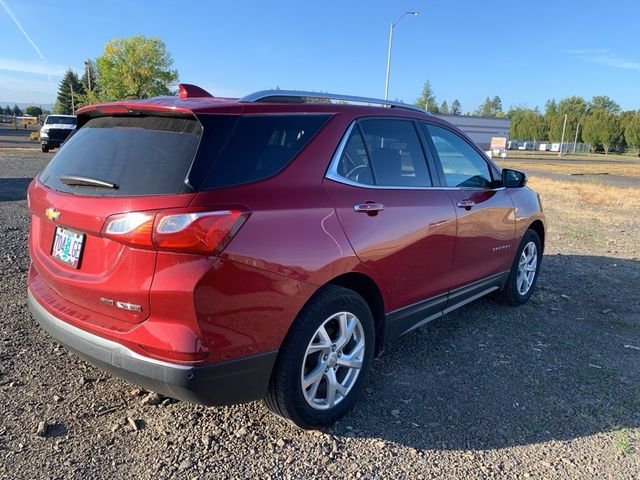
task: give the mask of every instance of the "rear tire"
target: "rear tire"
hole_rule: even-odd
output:
[[[358,399],[364,381],[374,356],[375,326],[369,307],[362,297],[351,290],[341,287],[329,285],[318,292],[302,310],[294,322],[280,350],[264,401],[270,410],[301,428],[310,429],[330,425],[353,408]]]
[[[542,254],[541,243],[538,233],[529,228],[525,233],[517,250],[509,276],[503,288],[498,295],[498,299],[503,303],[508,305],[517,306],[526,303],[531,296],[536,285],[542,259]]]

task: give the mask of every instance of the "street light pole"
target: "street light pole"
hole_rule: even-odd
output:
[[[386,77],[385,90],[385,94],[384,99],[388,101],[388,95],[390,75],[391,57],[393,36],[393,32],[396,25],[407,15],[417,16],[419,12],[409,11],[404,13],[394,22],[390,24],[389,37],[388,49],[387,64]]]

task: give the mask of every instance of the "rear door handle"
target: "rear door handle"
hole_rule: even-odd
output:
[[[359,212],[369,213],[374,212],[378,212],[384,210],[384,205],[380,203],[375,203],[371,202],[373,203],[368,203],[358,204],[354,205],[354,211]]]
[[[473,200],[467,199],[463,199],[465,200],[461,200],[456,203],[456,206],[460,208],[464,208],[468,210],[475,206],[475,202]]]

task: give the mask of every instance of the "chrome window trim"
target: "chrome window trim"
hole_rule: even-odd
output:
[[[337,170],[341,156],[351,134],[356,124],[357,120],[353,120],[342,137],[328,167],[325,178],[342,184],[366,189],[381,190],[437,190],[452,191],[463,190],[486,191],[495,191],[504,190],[505,186],[493,189],[488,188],[468,187],[425,186],[424,187],[410,186],[399,186],[371,185],[354,182],[340,175]]]

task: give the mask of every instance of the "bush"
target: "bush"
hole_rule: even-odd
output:
[[[39,131],[34,131],[30,133],[30,140],[33,141],[38,141],[40,140],[40,136]]]

